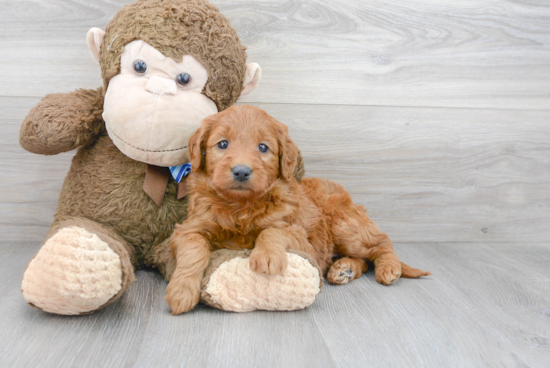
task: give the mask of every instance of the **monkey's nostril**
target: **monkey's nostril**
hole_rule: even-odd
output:
[[[232,172],[234,177],[237,181],[243,182],[248,180],[251,174],[251,169],[248,167],[244,165],[238,165],[232,168]]]

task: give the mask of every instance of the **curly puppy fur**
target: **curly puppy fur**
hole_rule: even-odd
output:
[[[107,26],[100,53],[101,57],[100,62],[105,91],[111,78],[120,73],[120,57],[125,46],[135,40],[142,40],[155,48],[165,56],[180,62],[184,55],[191,55],[201,63],[208,71],[208,81],[204,88],[203,93],[215,102],[220,112],[236,102],[242,90],[232,86],[243,86],[246,64],[246,47],[241,44],[237,34],[226,17],[220,13],[216,6],[204,0],[171,1],[163,0],[146,0],[133,3],[124,7],[111,21]]]
[[[190,191],[188,219],[181,225],[177,225],[171,239],[171,246],[176,262],[176,269],[166,291],[166,298],[174,314],[186,312],[199,302],[200,286],[212,250],[221,249],[253,249],[250,255],[250,267],[254,272],[270,275],[282,274],[287,266],[286,250],[292,249],[303,251],[311,255],[332,283],[343,284],[360,276],[366,269],[366,260],[374,262],[376,280],[386,286],[394,282],[401,276],[415,278],[431,273],[412,268],[400,262],[389,239],[367,216],[364,208],[353,203],[350,196],[342,186],[332,181],[315,178],[304,178],[299,184],[292,175],[297,162],[298,149],[288,135],[288,128],[260,109],[250,106],[234,106],[203,121],[201,128],[190,139],[189,146],[193,171],[189,179]],[[236,171],[236,167],[250,168],[249,176],[245,178]],[[343,256],[330,269],[333,253]]]

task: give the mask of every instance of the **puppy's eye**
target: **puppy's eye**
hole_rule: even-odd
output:
[[[261,144],[258,146],[258,150],[263,153],[266,153],[269,149],[265,144]]]
[[[177,74],[176,80],[177,84],[182,87],[187,86],[185,85],[189,84],[191,77],[188,73],[182,73],[178,75]]]
[[[217,145],[219,149],[225,150],[228,146],[228,141],[226,140],[222,140],[224,141],[220,141]]]
[[[136,60],[134,63],[134,68],[135,72],[139,75],[144,75],[147,71],[147,64],[142,60]]]

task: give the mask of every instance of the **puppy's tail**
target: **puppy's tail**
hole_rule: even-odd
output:
[[[433,274],[427,271],[423,271],[415,268],[413,268],[402,262],[400,262],[401,264],[401,277],[408,278],[418,278],[422,276],[428,276]]]

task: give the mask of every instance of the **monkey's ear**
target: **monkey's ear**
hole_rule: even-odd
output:
[[[212,117],[217,115],[217,114],[206,118],[202,121],[201,126],[196,132],[192,134],[189,140],[188,149],[191,165],[193,171],[199,171],[204,168],[204,154],[206,151],[206,142],[213,126],[217,119]]]
[[[93,58],[99,63],[100,56],[99,54],[100,46],[103,41],[105,35],[104,31],[98,28],[94,27],[89,30],[86,37],[88,47]]]
[[[261,78],[262,71],[260,67],[257,63],[248,63],[245,74],[244,83],[243,82],[244,87],[241,93],[241,97],[246,95],[253,91],[258,85]]]

